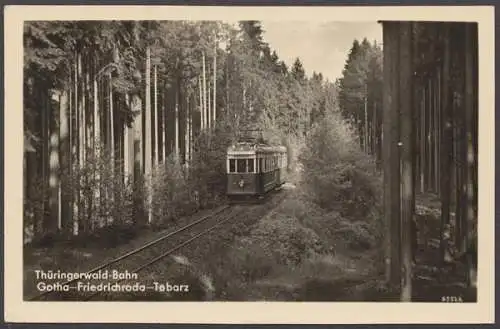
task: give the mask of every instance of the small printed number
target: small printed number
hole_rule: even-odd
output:
[[[441,299],[442,302],[446,302],[457,303],[463,302],[463,301],[462,297],[458,296],[442,296]]]

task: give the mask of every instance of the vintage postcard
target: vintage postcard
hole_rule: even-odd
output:
[[[5,312],[6,322],[274,323],[492,323],[494,316],[494,13],[493,7],[367,7],[8,6],[5,11]]]

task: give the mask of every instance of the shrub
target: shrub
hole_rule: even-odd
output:
[[[335,112],[326,116],[322,123],[314,127],[307,139],[304,149],[299,158],[304,168],[303,183],[315,202],[325,209],[339,211],[343,217],[358,218],[365,218],[378,208],[380,203],[380,198],[382,194],[380,174],[376,172],[376,164],[370,157],[362,152],[358,146],[354,132]]]
[[[152,179],[152,204],[151,202],[153,221],[151,224],[155,227],[163,227],[169,223],[174,222],[181,216],[194,212],[197,208],[196,201],[193,190],[188,181],[187,174],[176,157],[173,155],[167,159],[166,163],[162,164],[153,170]]]
[[[80,225],[79,233],[92,232],[99,228],[111,225],[126,226],[131,225],[137,221],[134,218],[134,193],[138,193],[132,183],[127,180],[121,172],[121,168],[115,164],[111,166],[112,160],[110,154],[105,151],[101,151],[98,156],[93,152],[89,152],[85,162],[81,168],[75,167],[68,181],[66,194],[80,194],[78,205],[77,219]]]
[[[110,166],[112,159],[106,151],[97,152],[87,152],[87,159],[80,166],[75,162],[70,172],[60,170],[59,177],[61,184],[60,194],[61,218],[64,223],[63,229],[56,232],[44,232],[43,223],[57,220],[50,211],[49,206],[50,189],[47,181],[43,182],[40,176],[34,180],[30,195],[25,201],[25,227],[28,235],[24,238],[28,241],[32,240],[35,245],[45,246],[62,240],[66,243],[89,244],[97,241],[106,241],[108,245],[130,238],[136,234],[132,227],[136,224],[137,215],[134,209],[134,197],[142,198],[140,189],[135,189],[132,183],[125,180],[121,169],[118,165]]]
[[[235,139],[236,134],[234,128],[221,122],[214,129],[202,133],[195,139],[193,156],[190,165],[190,170],[189,183],[198,199],[199,205],[202,208],[218,205],[225,198],[226,182],[226,152],[228,147]]]

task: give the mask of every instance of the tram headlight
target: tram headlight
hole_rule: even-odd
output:
[[[244,180],[242,179],[241,179],[238,184],[240,188],[243,188],[245,184]]]

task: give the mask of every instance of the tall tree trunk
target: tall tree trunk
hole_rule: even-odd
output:
[[[97,76],[94,76],[93,84],[94,94],[94,148],[95,156],[98,161],[101,159],[101,138],[100,134],[101,130],[100,116],[99,105],[99,91],[97,79]],[[101,185],[100,168],[96,168],[95,175],[96,185],[94,188],[94,200],[97,205],[101,205]]]
[[[400,173],[399,150],[399,94],[398,90],[400,85],[398,77],[399,53],[399,24],[395,22],[388,22],[384,24],[383,35],[383,39],[385,47],[384,60],[384,87],[383,138],[384,195],[384,210],[386,221],[386,230],[387,234],[386,245],[386,273],[388,282],[397,289],[399,288],[401,275],[400,258],[400,178],[398,174],[393,173]]]
[[[80,172],[82,175],[80,179],[81,184],[87,184],[84,180],[83,172],[86,161],[86,117],[85,113],[86,109],[85,94],[85,81],[83,71],[83,61],[81,53],[79,59],[78,71],[79,91],[79,110],[80,114],[79,131],[79,138],[80,146],[79,144],[80,160]],[[81,185],[80,194],[80,214],[79,231],[88,232],[88,226],[89,224],[87,220],[88,214],[87,203],[88,201],[82,189],[83,185]]]
[[[465,133],[465,111],[464,102],[459,101],[454,103],[453,110],[454,134],[453,138],[454,170],[454,179],[455,205],[454,209],[455,215],[455,246],[462,252],[463,232],[463,225],[465,199],[464,198],[465,192],[464,179],[463,181],[466,160],[464,142],[466,138]],[[464,69],[458,72],[459,76],[456,86],[460,95],[465,96],[465,76],[464,72],[466,63],[466,53],[467,49],[460,47],[457,41],[464,36],[465,29],[456,29],[454,35],[455,43],[454,51],[458,60],[458,67],[463,67]],[[466,24],[460,24],[462,27]]]
[[[450,172],[452,139],[451,104],[452,95],[449,82],[450,72],[450,23],[443,23],[444,35],[444,51],[442,72],[444,77],[442,92],[443,94],[441,107],[443,120],[442,121],[443,126],[441,130],[442,134],[441,140],[443,144],[442,148],[440,164],[441,164],[440,177],[441,211],[441,238],[440,249],[442,260],[446,261],[449,258],[447,245],[448,241],[450,217],[450,207],[451,187]]]
[[[225,67],[226,71],[225,80],[225,109],[226,113],[230,113],[231,111],[229,93],[229,78],[230,80],[229,73],[229,62],[230,58],[229,55],[226,59],[226,63]]]
[[[80,128],[79,130],[80,119],[79,96],[78,90],[79,74],[79,54],[75,52],[74,73],[73,87],[74,89],[74,100],[72,107],[74,110],[74,116],[72,124],[72,156],[74,159],[74,164],[72,167],[72,172],[73,180],[78,177],[74,174],[79,172],[81,160],[79,154],[80,154],[79,149],[79,136]],[[80,188],[78,182],[74,182],[74,191],[72,200],[73,202],[73,234],[76,235],[79,233],[79,218]]]
[[[133,157],[134,161],[133,174],[133,178],[135,191],[134,208],[134,214],[135,224],[143,224],[143,207],[141,201],[140,188],[143,183],[143,155],[142,140],[143,136],[142,121],[142,102],[140,97],[137,93],[132,96],[132,109],[134,116],[132,127],[134,133],[133,140]]]
[[[93,94],[90,85],[90,60],[91,60],[89,52],[86,52],[84,59],[84,63],[83,67],[84,71],[84,90],[85,102],[84,109],[85,117],[84,121],[85,125],[84,129],[85,133],[84,144],[85,142],[85,157],[87,162],[95,155],[93,152],[93,133],[92,129],[93,125],[93,111],[91,106],[92,104]],[[96,224],[101,224],[100,219],[94,209],[95,205],[93,192],[87,194],[86,198],[87,208],[86,216],[87,218],[87,224],[90,231],[94,230]],[[90,189],[94,187],[93,177],[91,175],[87,175],[88,179],[87,187]],[[98,171],[100,168],[96,168]]]
[[[425,80],[421,82],[423,86],[421,94],[422,96],[420,114],[420,146],[420,192],[423,193],[425,192],[425,185],[426,163],[426,128],[425,130],[426,124],[426,91],[425,87],[427,82]]]
[[[40,138],[39,143],[35,145],[35,152],[31,152],[30,162],[27,164],[31,167],[29,171],[33,174],[34,182],[31,187],[32,195],[37,195],[36,202],[33,206],[33,229],[34,239],[38,239],[43,235],[45,198],[44,172],[45,166],[44,162],[46,149],[45,148],[46,141],[44,136],[45,132],[44,128],[45,109],[43,102],[41,87],[42,89],[41,82],[34,78],[33,94],[36,101],[39,106],[36,115],[31,120],[34,134]]]
[[[204,130],[205,128],[204,105],[203,107],[203,93],[202,80],[201,75],[198,80],[199,90],[199,96],[200,114],[201,130]]]
[[[124,128],[124,181],[125,183],[133,181],[134,156],[134,138],[133,129],[126,124]],[[125,94],[125,100],[127,108],[131,110],[130,98],[129,94]]]
[[[477,251],[477,223],[475,211],[475,194],[477,194],[477,186],[475,183],[475,170],[477,163],[473,140],[474,127],[477,123],[476,119],[477,107],[475,96],[477,92],[477,86],[474,77],[474,71],[477,70],[476,54],[477,50],[476,46],[477,30],[476,23],[466,23],[465,44],[465,52],[466,56],[465,63],[465,109],[466,123],[465,127],[466,135],[466,169],[465,173],[466,189],[466,219],[464,222],[465,229],[464,250],[468,250],[467,257],[468,272],[467,279],[468,286],[476,286],[476,271],[472,261],[473,256],[477,259],[477,255],[472,254]],[[475,248],[471,247],[475,244]]]
[[[166,83],[165,82],[164,91],[164,95],[165,95],[163,99],[163,137],[163,155],[164,163],[166,162],[167,156],[167,107],[167,101],[166,97],[167,93]]]
[[[207,83],[207,114],[209,126],[209,128],[212,127],[212,118],[211,93],[211,84],[209,80]]]
[[[365,81],[365,87],[364,85],[365,90],[364,103],[364,140],[363,144],[365,153],[368,153],[368,117],[367,98],[367,85]]]
[[[41,187],[40,214],[40,235],[44,236],[47,231],[46,227],[49,226],[49,219],[47,215],[48,211],[48,171],[49,140],[48,129],[48,108],[46,98],[46,90],[41,89],[39,95],[39,100],[41,113],[40,132],[41,152],[39,152],[40,156],[40,172],[39,174]],[[41,85],[40,88],[44,88]]]
[[[412,23],[408,22],[400,23],[400,87],[399,100],[401,115],[401,167],[402,174],[401,187],[402,192],[401,209],[402,274],[401,291],[401,301],[411,301],[412,293],[412,228],[414,199],[413,176],[414,147],[413,142],[413,126],[414,120],[412,108],[413,104],[412,99],[413,90],[412,85],[413,74],[412,59]]]
[[[111,175],[110,192],[110,201],[113,206],[115,204],[116,194],[116,189],[114,185],[116,172],[116,156],[115,133],[115,126],[114,109],[113,86],[113,82],[111,72],[108,76],[109,78],[109,120],[110,142]],[[112,213],[110,217],[108,215],[107,224],[111,224],[113,220]]]
[[[188,167],[189,169],[190,153],[190,142],[189,138],[190,134],[190,117],[191,113],[190,108],[190,93],[188,93],[186,99],[185,123],[184,135],[185,145],[185,150],[184,161],[187,169]]]
[[[49,208],[50,214],[45,225],[45,233],[53,234],[57,232],[60,223],[59,204],[59,171],[60,167],[59,158],[59,136],[58,117],[59,111],[54,111],[52,105],[55,95],[50,93],[48,100],[47,117],[48,125],[47,127],[49,138]]]
[[[189,127],[188,131],[189,149],[189,161],[193,160],[192,159],[193,145],[193,107],[195,104],[195,97],[193,93],[193,100],[191,107],[189,107]]]
[[[71,110],[68,105],[68,90],[64,89],[60,96],[59,103],[60,107],[59,128],[60,153],[61,178],[60,182],[61,198],[61,228],[64,233],[70,233],[71,209],[70,203],[72,190],[69,188],[69,184],[71,160],[71,144],[69,132],[70,123],[69,116]]]
[[[155,166],[157,167],[159,163],[159,140],[160,131],[159,120],[158,103],[157,82],[157,65],[154,65],[154,119],[155,139],[154,143],[155,149],[154,153],[155,161]]]
[[[42,236],[46,234],[51,225],[50,220],[49,198],[50,198],[48,185],[49,169],[48,170],[49,162],[49,144],[50,140],[49,129],[49,124],[50,116],[49,107],[47,103],[47,90],[41,89],[39,99],[41,111],[41,132],[40,136],[41,144],[40,161],[41,163],[39,176],[41,181],[41,195],[42,197],[40,205],[41,208],[40,213],[40,221],[41,225],[40,230]]]
[[[212,105],[213,111],[213,120],[212,120],[215,126],[216,121],[217,113],[216,105],[217,106],[216,98],[216,94],[217,74],[217,42],[215,42],[214,49],[213,68],[213,107]]]
[[[202,55],[202,73],[203,93],[203,111],[204,115],[205,128],[209,128],[210,127],[210,123],[208,115],[207,102],[207,95],[206,78],[206,74],[205,63],[206,59],[205,57],[205,53],[203,50]]]
[[[152,197],[151,181],[152,167],[152,158],[151,123],[151,84],[150,80],[151,64],[151,51],[149,45],[146,50],[146,69],[145,73],[146,77],[146,83],[145,98],[146,98],[145,111],[145,171],[147,190],[147,203],[148,219],[148,223],[151,223],[152,219],[151,199]]]
[[[176,83],[175,98],[175,153],[176,159],[179,159],[180,155],[179,144],[180,146],[179,133],[179,103],[180,83],[180,79],[177,79]]]
[[[426,191],[433,191],[432,170],[432,154],[431,150],[432,142],[431,143],[432,137],[432,124],[431,126],[432,120],[432,105],[431,101],[432,91],[432,77],[429,77],[427,82],[426,112],[426,173]]]
[[[441,186],[440,181],[441,177],[440,173],[441,169],[440,167],[441,163],[441,154],[439,150],[442,140],[443,129],[441,117],[442,107],[441,69],[438,68],[436,75],[436,86],[437,90],[435,94],[435,107],[434,118],[436,131],[435,134],[434,154],[435,166],[435,184],[438,195],[440,195],[441,191]],[[449,83],[449,80],[444,83]],[[451,148],[448,149],[451,151]]]

